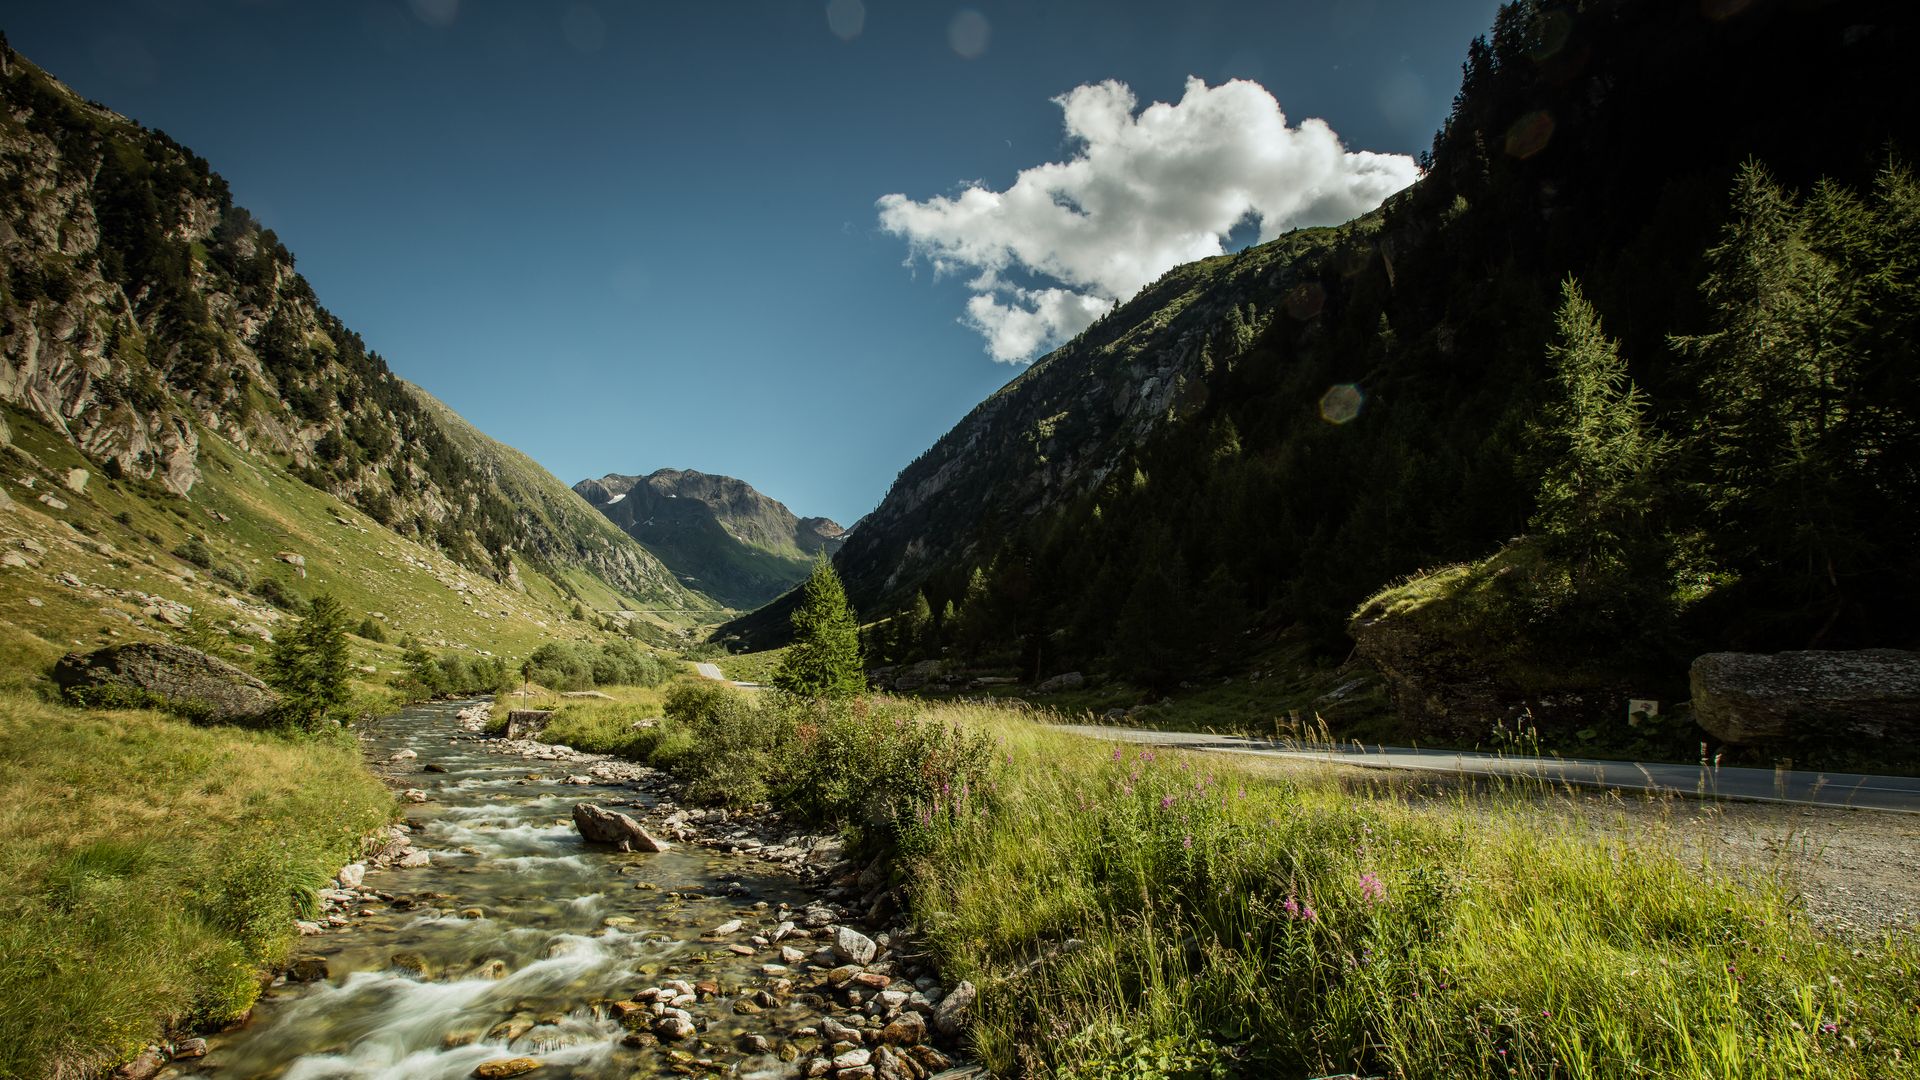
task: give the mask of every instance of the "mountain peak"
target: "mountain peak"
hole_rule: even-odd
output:
[[[574,490],[659,558],[685,582],[736,607],[749,608],[763,604],[805,577],[813,556],[836,553],[846,530],[826,517],[797,518],[785,505],[737,478],[687,469],[663,468],[644,475],[609,474],[577,483]]]

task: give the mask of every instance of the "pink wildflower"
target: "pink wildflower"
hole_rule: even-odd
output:
[[[1384,900],[1385,892],[1385,885],[1374,873],[1366,872],[1360,875],[1360,888],[1363,898],[1370,902],[1378,902]]]

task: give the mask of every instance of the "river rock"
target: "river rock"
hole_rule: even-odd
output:
[[[846,963],[864,965],[872,961],[877,950],[875,943],[864,935],[849,927],[841,926],[836,929],[832,945],[833,953]]]
[[[1037,692],[1044,693],[1050,693],[1081,689],[1085,684],[1085,677],[1081,672],[1073,671],[1054,676],[1043,681],[1036,688]]]
[[[505,733],[505,737],[510,740],[533,739],[542,732],[554,714],[551,710],[520,710],[509,710]]]
[[[1766,743],[1799,738],[1881,744],[1892,742],[1907,746],[1920,742],[1920,653],[1888,649],[1849,651],[1801,651],[1772,654],[1710,653],[1696,659],[1690,669],[1691,703],[1696,722],[1715,737],[1734,744]]]
[[[122,1065],[111,1074],[115,1080],[150,1080],[164,1067],[165,1059],[157,1049],[149,1047],[133,1060]]]
[[[508,1059],[498,1059],[482,1063],[475,1068],[472,1075],[479,1080],[501,1080],[531,1072],[541,1067],[541,1063],[535,1059],[527,1057]]]
[[[338,880],[342,888],[349,889],[356,889],[362,884],[366,870],[366,864],[362,862],[356,862],[343,867],[338,875]]]
[[[935,1027],[943,1034],[956,1035],[964,1028],[968,1013],[977,993],[975,987],[969,981],[962,981],[948,992],[935,1008],[933,1019]]]
[[[324,957],[301,957],[293,962],[287,972],[287,979],[292,982],[313,982],[323,980],[329,977],[329,965]]]
[[[208,1051],[207,1039],[196,1037],[179,1040],[174,1044],[171,1056],[174,1060],[190,1059],[204,1057]]]
[[[589,803],[577,803],[572,810],[573,822],[584,840],[590,843],[610,844],[624,851],[662,852],[668,850],[669,844],[654,837],[630,816]]]
[[[895,1045],[908,1046],[924,1041],[927,1034],[927,1024],[918,1012],[905,1012],[882,1029],[880,1037],[882,1042]]]
[[[664,1016],[654,1025],[654,1033],[664,1039],[675,1040],[684,1040],[696,1034],[697,1028],[691,1020],[677,1016]]]
[[[53,670],[53,679],[68,697],[80,704],[95,703],[105,705],[155,703],[195,719],[209,722],[247,724],[269,721],[280,705],[280,697],[259,680],[234,666],[196,650],[179,645],[141,642],[109,646],[88,654],[70,653]]]

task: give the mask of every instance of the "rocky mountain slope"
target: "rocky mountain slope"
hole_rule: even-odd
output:
[[[223,443],[251,468],[278,469],[364,513],[377,527],[441,553],[467,571],[514,590],[527,590],[529,573],[549,580],[548,593],[620,606],[673,610],[712,608],[637,544],[593,513],[549,473],[471,428],[391,373],[383,359],[321,305],[283,244],[232,201],[225,182],[203,160],[163,135],[78,96],[19,55],[6,51],[0,65],[0,400],[68,440],[97,475],[163,496],[199,502],[205,490],[209,445]]]
[[[1085,667],[1162,692],[1199,674],[1237,672],[1236,661],[1283,634],[1311,641],[1334,661],[1351,653],[1348,618],[1376,590],[1427,567],[1483,558],[1529,528],[1543,467],[1540,428],[1553,387],[1549,351],[1562,280],[1576,278],[1650,401],[1648,418],[1677,448],[1655,484],[1661,544],[1699,580],[1666,584],[1667,595],[1710,596],[1644,650],[1635,684],[1649,697],[1683,698],[1686,649],[1803,647],[1817,634],[1829,644],[1911,644],[1897,615],[1919,579],[1909,548],[1891,543],[1904,527],[1892,464],[1847,491],[1851,546],[1815,580],[1740,540],[1714,479],[1713,392],[1682,342],[1715,329],[1726,290],[1708,281],[1708,251],[1739,223],[1730,193],[1745,162],[1757,161],[1789,192],[1818,192],[1836,226],[1800,244],[1870,247],[1867,204],[1882,235],[1899,236],[1903,154],[1920,145],[1920,91],[1895,74],[1920,45],[1911,11],[1885,2],[1690,4],[1617,0],[1578,5],[1508,3],[1488,36],[1471,44],[1453,111],[1423,159],[1424,178],[1371,214],[1339,228],[1303,230],[1246,251],[1178,268],[1016,378],[910,464],[835,559],[853,599],[869,619],[930,611],[930,624],[880,636],[890,660],[932,655],[1019,664],[1032,677]],[[1856,385],[1827,393],[1874,404],[1875,423],[1901,432],[1912,391],[1896,338],[1884,339]],[[778,604],[724,632],[751,640],[778,637]],[[1903,300],[1905,256],[1890,250],[1874,288]],[[1908,454],[1906,435],[1885,435],[1875,453]],[[1601,641],[1634,640],[1611,622]]]
[[[575,484],[573,490],[656,556],[689,586],[739,609],[757,608],[804,579],[814,556],[838,551],[845,531],[826,517],[797,518],[785,505],[762,494],[742,480],[689,470],[661,469],[642,477],[613,474]]]

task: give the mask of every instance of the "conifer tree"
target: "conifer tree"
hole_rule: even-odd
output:
[[[795,637],[772,680],[774,687],[786,693],[805,698],[836,698],[857,695],[866,689],[861,660],[858,622],[832,564],[823,557],[816,560],[811,574],[803,586],[800,604],[791,618]]]
[[[1570,277],[1562,283],[1562,302],[1556,317],[1556,336],[1547,353],[1553,365],[1553,391],[1540,434],[1550,459],[1538,489],[1538,509],[1532,521],[1556,551],[1584,571],[1614,566],[1639,534],[1653,494],[1652,473],[1665,446],[1645,422],[1646,400],[1630,377],[1616,342],[1605,336],[1598,314],[1582,295],[1576,281]]]
[[[275,639],[266,661],[266,681],[283,695],[282,715],[294,726],[311,731],[342,713],[351,697],[346,613],[338,601],[326,593],[313,598],[298,623]]]

